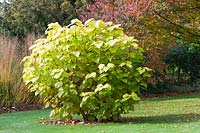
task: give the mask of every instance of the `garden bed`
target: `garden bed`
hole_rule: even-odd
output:
[[[43,106],[38,104],[26,104],[20,103],[18,104],[17,104],[13,107],[6,107],[8,108],[1,106],[0,107],[0,114],[5,113],[9,113],[23,111],[34,110],[38,110],[42,109]]]

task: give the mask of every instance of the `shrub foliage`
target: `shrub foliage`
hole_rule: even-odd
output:
[[[74,114],[82,115],[83,119],[87,121],[116,120],[120,118],[120,114],[133,110],[133,104],[139,101],[141,99],[137,96],[136,92],[146,85],[143,79],[149,76],[148,72],[148,68],[142,66],[144,60],[143,51],[138,45],[136,39],[125,35],[120,25],[114,25],[110,22],[106,23],[100,20],[96,21],[91,19],[82,24],[83,23],[75,18],[67,27],[62,27],[57,23],[51,23],[46,31],[47,36],[45,38],[37,40],[35,45],[30,48],[32,51],[31,55],[24,58],[24,65],[23,78],[30,90],[35,92],[36,95],[42,95],[45,99],[46,107],[51,106],[53,109],[51,114],[54,118],[63,120],[68,119],[72,119]]]
[[[167,55],[164,60],[168,65],[167,71],[170,76],[175,80],[173,81],[179,82],[179,83],[185,80],[193,81],[197,80],[200,76],[200,71],[199,67],[200,63],[200,49],[199,44],[193,43],[188,44],[183,42],[179,44],[181,45],[169,47],[169,51]]]

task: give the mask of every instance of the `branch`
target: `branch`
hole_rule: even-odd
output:
[[[159,17],[163,19],[169,23],[175,26],[180,28],[181,29],[182,29],[188,33],[194,36],[199,37],[200,37],[200,36],[197,32],[196,34],[190,31],[191,30],[187,28],[180,25],[176,23],[171,21],[165,17],[161,15],[161,14],[154,10],[154,13],[159,16]]]

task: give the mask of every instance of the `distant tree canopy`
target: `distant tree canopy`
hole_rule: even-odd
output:
[[[109,0],[42,0],[9,0],[9,2],[3,2],[0,9],[1,21],[0,30],[4,32],[7,31],[11,35],[21,37],[25,36],[29,32],[39,33],[43,33],[49,23],[55,22],[59,22],[59,24],[64,25],[69,24],[71,19],[75,18],[79,18],[84,21],[86,19],[93,17],[95,18],[122,24],[127,32],[135,36],[139,39],[141,44],[143,48],[152,48],[159,45],[168,44],[178,39],[182,39],[189,42],[193,42],[197,43],[200,39],[200,29],[199,31],[200,23],[200,1],[198,0]]]
[[[25,35],[30,32],[39,33],[44,32],[48,24],[54,22],[58,22],[62,25],[64,25],[69,24],[71,19],[76,18],[79,16],[76,12],[75,7],[78,6],[83,6],[83,2],[80,0],[12,0],[10,3],[4,2],[1,5],[1,15],[2,19],[1,22],[4,29],[4,31],[8,31],[9,34],[12,35],[20,37],[26,36]]]
[[[150,10],[147,12],[146,16],[143,16],[143,21],[146,28],[152,34],[148,37],[152,39],[148,39],[150,40],[154,40],[154,42],[161,43],[168,43],[173,41],[174,40],[181,39],[185,41],[190,43],[192,42],[199,43],[200,41],[200,0],[157,0],[154,5],[155,6],[151,6]]]
[[[105,0],[90,0],[90,3],[88,0],[86,6],[86,10],[81,10],[83,9],[77,10],[81,20],[84,21],[89,18],[93,17],[97,19],[101,19],[107,21],[111,21],[115,23],[120,23],[125,29],[129,33],[135,36],[140,40],[142,47],[147,48],[153,48],[156,46],[161,46],[173,42],[177,39],[182,39],[188,42],[193,42],[197,43],[200,39],[200,29],[199,31],[200,23],[200,17],[199,19],[200,13],[200,0],[109,0],[111,1]]]

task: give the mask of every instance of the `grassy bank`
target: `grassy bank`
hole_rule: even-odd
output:
[[[64,132],[69,133],[73,132],[74,133],[89,133],[87,132],[96,133],[104,133],[102,132],[109,133],[152,133],[171,132],[184,133],[182,132],[191,133],[200,133],[200,102],[199,104],[200,99],[200,95],[188,95],[173,97],[151,99],[147,99],[141,102],[136,106],[136,110],[124,116],[124,117],[128,117],[133,120],[129,123],[115,123],[103,124],[89,125],[61,126],[57,126],[43,125],[38,122],[44,119],[48,119],[48,114],[49,110],[32,111],[7,114],[0,114],[0,133],[32,133],[39,133],[37,132],[47,133]]]

